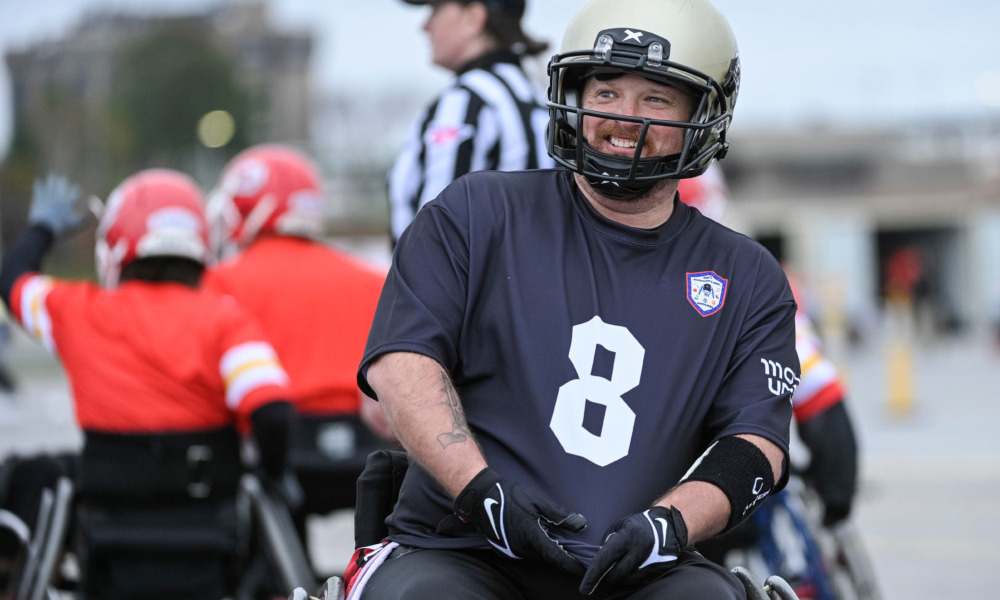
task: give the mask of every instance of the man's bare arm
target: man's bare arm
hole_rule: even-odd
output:
[[[442,484],[451,497],[456,497],[473,477],[488,465],[467,424],[461,402],[448,373],[438,362],[424,355],[405,352],[396,352],[379,356],[368,368],[367,379],[377,395],[392,429],[408,453]]]

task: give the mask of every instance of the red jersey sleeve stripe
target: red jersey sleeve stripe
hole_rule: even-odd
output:
[[[805,422],[828,409],[837,403],[843,400],[844,394],[843,388],[839,381],[834,381],[828,385],[811,397],[809,402],[799,405],[793,405],[794,418],[798,422]]]
[[[253,341],[238,344],[225,353],[221,359],[220,370],[226,386],[226,403],[232,410],[236,410],[247,396],[259,388],[276,385],[282,387],[287,386],[288,378],[278,359],[277,355],[269,343]]]
[[[52,288],[53,283],[50,277],[33,274],[24,277],[16,283],[13,297],[17,298],[13,311],[15,316],[29,334],[39,340],[49,352],[55,353],[55,347],[51,319],[46,304],[47,297]]]

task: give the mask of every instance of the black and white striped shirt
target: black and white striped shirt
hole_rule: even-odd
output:
[[[483,56],[464,68],[449,88],[442,92],[414,123],[408,139],[389,176],[390,219],[393,240],[398,239],[420,208],[435,197],[452,181],[469,172],[483,170],[516,170],[553,167],[554,163],[546,152],[545,135],[548,118],[543,91],[523,72],[516,55],[508,51],[499,51]]]

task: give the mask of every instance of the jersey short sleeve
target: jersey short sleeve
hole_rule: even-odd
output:
[[[742,433],[749,433],[765,437],[787,451],[787,437],[774,434],[786,417],[776,419],[775,398],[788,403],[800,382],[800,367],[795,347],[791,342],[795,337],[795,303],[779,265],[770,255],[762,252],[753,273],[753,292],[749,295],[746,315],[735,338],[733,353],[722,379],[722,384],[706,424],[715,438]]]
[[[22,326],[27,333],[40,342],[50,352],[55,353],[55,347],[52,335],[52,326],[46,303],[47,298],[53,286],[53,278],[35,273],[30,273],[21,277],[15,282],[11,296],[11,308],[12,315]]]
[[[393,266],[389,271],[376,311],[377,318],[373,322],[359,372],[358,384],[371,398],[376,396],[364,376],[368,365],[379,355],[396,351],[412,352],[427,355],[448,368],[458,361],[458,349],[455,343],[461,330],[467,293],[468,271],[467,228],[460,223],[448,207],[438,203],[432,203],[419,213],[399,241]]]

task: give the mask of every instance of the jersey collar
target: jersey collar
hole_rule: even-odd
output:
[[[574,191],[574,204],[577,211],[585,223],[607,236],[617,239],[623,242],[638,246],[656,247],[668,243],[678,235],[693,215],[690,206],[680,201],[679,196],[675,192],[673,212],[665,223],[653,229],[643,229],[629,226],[607,218],[596,211],[577,186],[572,176],[572,172],[566,170],[570,185]]]

